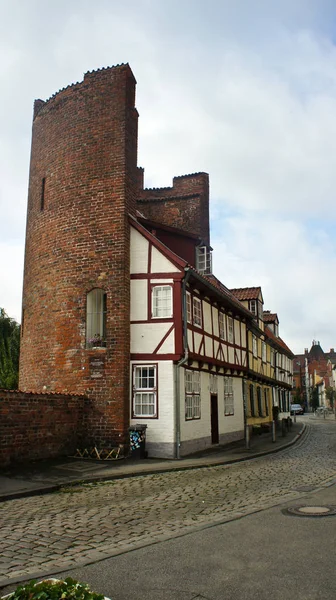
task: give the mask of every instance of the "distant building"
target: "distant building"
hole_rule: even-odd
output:
[[[327,388],[332,388],[336,390],[335,371],[334,367],[336,364],[336,354],[333,347],[329,352],[324,352],[319,341],[313,340],[310,350],[306,348],[304,354],[296,355],[293,360],[293,371],[294,389],[293,394],[297,399],[306,404],[311,404],[311,398],[309,402],[309,397],[315,388],[318,391],[319,405],[329,405],[330,403],[325,392]]]

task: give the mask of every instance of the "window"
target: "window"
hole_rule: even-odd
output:
[[[233,344],[234,342],[234,326],[233,319],[232,317],[228,317],[228,342]]]
[[[278,324],[276,323],[274,323],[274,333],[277,338],[279,334],[278,333]]]
[[[206,246],[198,246],[196,249],[196,266],[197,270],[204,274],[211,274],[212,270],[212,254],[210,248]]]
[[[250,413],[252,417],[255,417],[256,415],[254,399],[254,388],[253,384],[250,384],[249,388],[250,404]]]
[[[266,344],[263,340],[262,342],[262,361],[265,362],[266,362],[267,353],[266,350]]]
[[[201,301],[198,297],[193,297],[193,319],[194,325],[202,327],[202,314]]]
[[[258,386],[257,389],[257,394],[258,412],[259,416],[264,416],[262,404],[262,394],[260,386]]]
[[[257,347],[257,339],[255,335],[253,333],[252,336],[252,348],[253,356],[256,357],[258,356]]]
[[[265,408],[266,416],[269,416],[269,406],[268,402],[269,392],[267,388],[266,389],[265,387],[264,392]]]
[[[163,285],[159,286],[154,286],[152,290],[152,318],[168,318],[172,316],[172,286],[168,285]]]
[[[270,358],[271,366],[275,366],[275,352],[273,348],[272,347],[270,353],[271,351]]]
[[[235,415],[234,414],[234,405],[233,382],[233,378],[228,377],[224,377],[224,412],[225,416]]]
[[[221,339],[225,339],[225,314],[219,311],[218,315],[219,317],[219,336]]]
[[[215,394],[219,393],[218,392],[218,388],[217,375],[210,373],[210,393]]]
[[[156,365],[142,365],[133,367],[133,417],[140,417],[157,418],[157,369]]]
[[[186,295],[186,300],[187,318],[187,322],[190,323],[192,322],[192,307],[191,296],[189,292],[187,292]]]
[[[249,303],[249,309],[256,317],[257,315],[257,301],[255,300],[250,300]]]
[[[87,347],[91,348],[92,347],[106,346],[106,308],[107,302],[106,300],[107,296],[105,291],[97,288],[92,290],[87,294],[86,319],[86,339]]]
[[[200,392],[200,371],[185,370],[185,416],[186,420],[200,419],[201,415]]]

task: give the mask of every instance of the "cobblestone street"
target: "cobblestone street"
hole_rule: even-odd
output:
[[[306,418],[307,430],[302,439],[293,446],[279,453],[236,464],[138,477],[65,489],[52,494],[9,501],[0,503],[1,536],[0,581],[2,586],[22,577],[31,578],[89,563],[158,541],[165,540],[210,525],[223,522],[300,497],[336,476],[336,424],[335,420],[319,421]]]

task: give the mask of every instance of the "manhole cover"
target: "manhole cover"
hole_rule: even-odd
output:
[[[336,506],[327,505],[323,506],[315,505],[312,506],[308,505],[299,505],[301,506],[290,507],[282,510],[283,514],[291,515],[296,516],[312,517],[316,517],[331,516],[336,515]]]

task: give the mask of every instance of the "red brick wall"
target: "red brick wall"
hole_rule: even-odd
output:
[[[61,91],[46,102],[35,101],[29,187],[23,297],[24,322],[21,346],[20,375],[20,389],[27,391],[85,394],[94,399],[97,407],[96,416],[91,416],[91,430],[94,440],[111,445],[126,440],[129,421],[129,234],[128,213],[135,214],[138,182],[137,159],[137,112],[135,108],[135,79],[128,64],[86,74],[83,81]],[[85,349],[86,293],[96,287],[103,288],[107,294],[107,348],[95,351]],[[45,178],[44,207],[41,211],[42,182]],[[98,358],[101,366],[93,368],[93,361]]]
[[[210,244],[209,223],[209,178],[207,173],[197,173],[173,178],[173,187],[146,189],[139,190],[138,208],[147,218],[164,224],[170,226],[176,227],[196,234],[200,236],[206,244]],[[138,176],[138,185],[141,185],[143,172],[139,169]]]
[[[88,401],[82,397],[59,395],[42,395],[0,390],[0,466],[5,466],[12,463],[73,454],[77,447],[85,443],[84,424]]]

